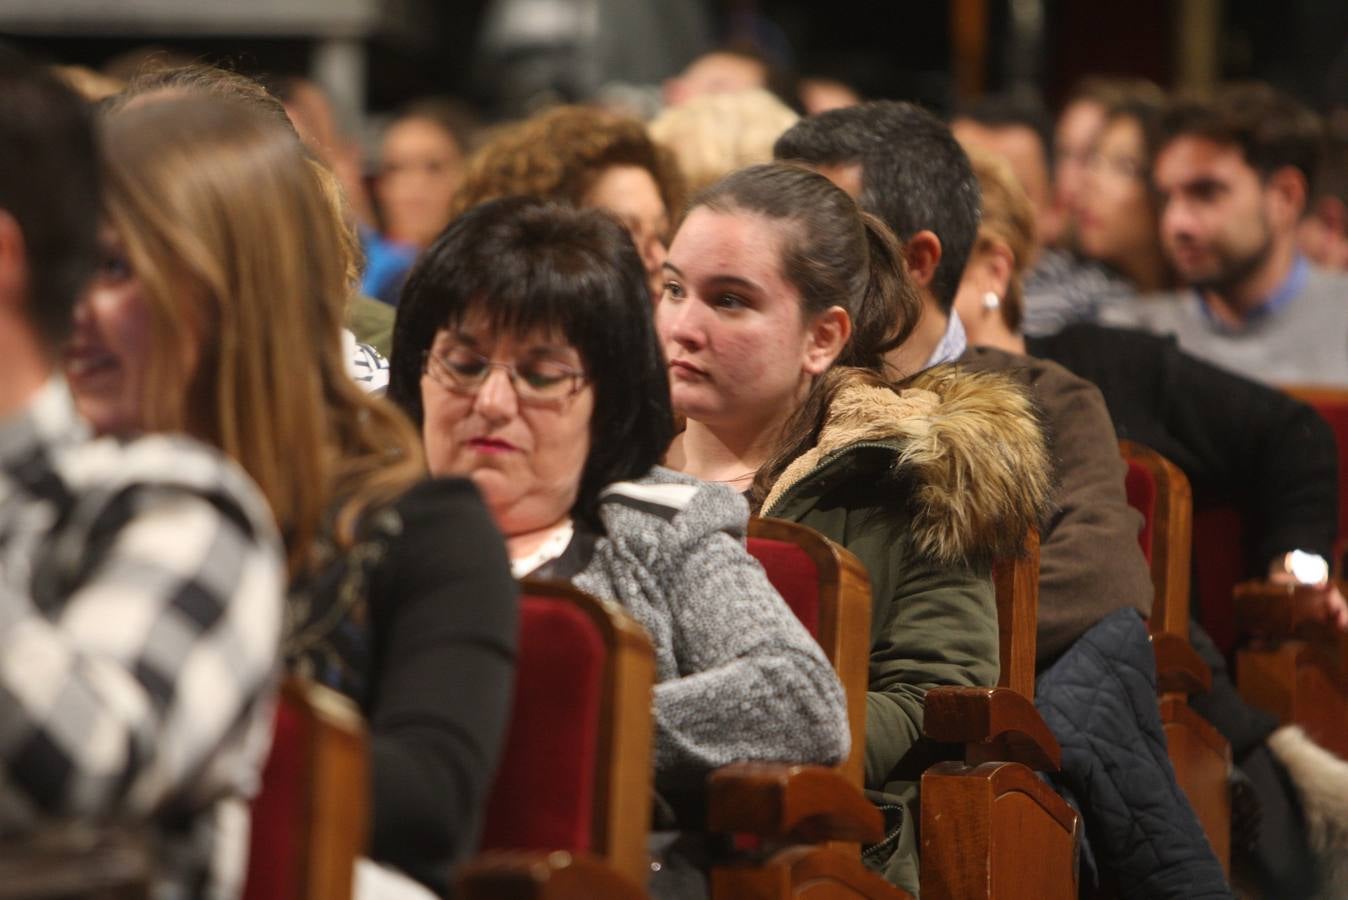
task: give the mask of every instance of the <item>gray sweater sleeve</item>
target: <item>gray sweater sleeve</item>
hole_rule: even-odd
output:
[[[701,485],[671,519],[649,516],[627,549],[639,543],[647,564],[633,567],[650,581],[642,592],[659,594],[669,632],[655,639],[668,641],[678,668],[678,677],[666,678],[655,687],[656,769],[663,783],[701,777],[708,769],[742,759],[832,764],[844,758],[850,748],[845,702],[839,681],[820,648],[769,583],[760,565],[749,555],[742,541],[748,514],[742,498],[721,486]]]

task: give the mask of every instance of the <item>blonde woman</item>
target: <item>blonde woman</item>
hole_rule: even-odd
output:
[[[678,163],[689,194],[695,194],[736,169],[773,160],[773,145],[779,136],[798,121],[799,115],[766,89],[754,89],[736,92],[700,95],[676,107],[667,108],[649,124],[648,131],[652,139],[672,153]]]
[[[181,431],[213,444],[238,461],[262,487],[287,543],[292,590],[285,651],[289,666],[355,697],[370,720],[372,771],[371,854],[441,891],[453,860],[471,849],[477,816],[506,721],[515,626],[514,589],[503,547],[475,490],[464,480],[427,481],[415,434],[395,410],[363,392],[347,375],[341,335],[342,311],[350,286],[341,225],[316,169],[287,123],[252,103],[189,91],[144,94],[107,115],[103,128],[106,186],[102,272],[80,309],[67,369],[80,409],[100,432]]]

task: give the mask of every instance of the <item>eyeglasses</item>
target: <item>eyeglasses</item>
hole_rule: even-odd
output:
[[[500,368],[506,373],[521,403],[532,405],[553,405],[578,393],[588,380],[586,374],[556,361],[544,358],[530,360],[518,365],[493,362],[470,348],[459,346],[442,355],[426,352],[423,357],[423,371],[446,390],[464,396],[473,396],[483,387],[493,369]]]

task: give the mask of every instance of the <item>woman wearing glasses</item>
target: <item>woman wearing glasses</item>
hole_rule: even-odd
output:
[[[736,492],[658,467],[673,434],[668,379],[653,324],[642,263],[624,229],[606,214],[510,197],[478,206],[454,221],[412,270],[402,296],[395,331],[389,396],[406,410],[421,430],[431,473],[469,475],[504,534],[515,573],[567,579],[585,591],[620,603],[651,633],[657,657],[655,771],[657,787],[666,798],[698,789],[709,769],[741,758],[834,764],[849,751],[842,688],[816,643],[794,617],[742,545],[748,507]]]

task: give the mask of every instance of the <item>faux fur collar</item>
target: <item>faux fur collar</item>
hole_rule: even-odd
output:
[[[766,515],[789,488],[807,478],[826,456],[861,442],[891,442],[897,446],[893,472],[907,474],[917,486],[910,502],[917,550],[940,561],[981,561],[1019,554],[1027,530],[1045,520],[1051,497],[1051,469],[1043,435],[1033,404],[1020,385],[997,373],[970,373],[950,364],[923,371],[898,392],[859,381],[844,384],[836,394],[816,446],[792,462],[771,489],[762,506]]]

